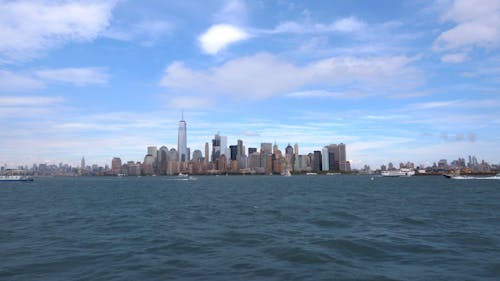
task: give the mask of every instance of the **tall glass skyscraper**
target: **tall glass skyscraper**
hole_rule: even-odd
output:
[[[183,113],[179,122],[178,137],[178,149],[179,161],[181,162],[185,162],[188,160],[187,149],[187,132],[186,123],[183,118]]]

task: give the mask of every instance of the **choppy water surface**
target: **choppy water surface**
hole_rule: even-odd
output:
[[[165,177],[119,178],[40,178],[31,183],[0,183],[0,280],[391,280],[500,280],[500,181],[452,181],[442,177],[374,178],[363,176],[299,176],[295,177],[263,176],[235,177],[198,177],[198,181],[180,181]]]

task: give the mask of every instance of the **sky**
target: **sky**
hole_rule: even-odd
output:
[[[451,160],[472,155],[494,164],[500,162],[500,0],[318,1],[245,1],[241,0],[173,1],[156,0],[144,1],[120,0],[106,1],[0,1],[0,165],[30,165],[34,163],[67,163],[78,166],[83,156],[89,164],[109,165],[113,157],[121,157],[123,161],[142,161],[149,145],[177,148],[177,130],[182,111],[187,124],[187,147],[203,150],[217,132],[227,137],[230,145],[242,138],[246,147],[260,147],[261,142],[276,142],[283,151],[287,143],[297,144],[302,155],[332,143],[346,143],[348,159],[354,168],[411,161],[418,165],[431,165],[441,159]]]

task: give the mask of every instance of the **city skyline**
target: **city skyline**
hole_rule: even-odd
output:
[[[219,0],[199,2],[157,1],[111,1],[0,1],[0,132],[0,165],[14,166],[35,163],[68,163],[79,167],[84,156],[87,163],[107,164],[116,156],[137,161],[144,161],[144,146],[184,147],[205,152],[205,143],[217,132],[226,137],[227,148],[241,138],[247,146],[260,148],[260,142],[277,143],[281,148],[298,143],[303,152],[312,152],[332,143],[346,143],[349,150],[347,156],[353,168],[411,161],[429,166],[440,159],[452,159],[473,155],[490,163],[500,163],[500,69],[500,2],[492,0],[380,1],[316,1],[285,1],[267,2]],[[190,122],[185,140],[179,131],[181,114]]]

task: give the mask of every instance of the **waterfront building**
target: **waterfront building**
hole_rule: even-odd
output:
[[[219,134],[220,133],[218,133],[214,135],[214,139],[212,139],[212,162],[216,162],[217,160],[221,155],[221,138]]]
[[[167,170],[167,175],[175,175],[179,173],[180,169],[180,162],[176,160],[170,160],[168,161]]]
[[[237,160],[242,157],[245,156],[245,148],[243,144],[243,141],[241,140],[237,140],[237,158],[238,158]]]
[[[153,166],[154,162],[154,158],[153,156],[148,154],[148,155],[145,156],[144,159],[142,166],[143,175],[153,175],[154,173],[154,168]]]
[[[221,172],[226,172],[227,170],[227,159],[225,155],[222,155],[217,159],[216,164],[216,170],[220,171]]]
[[[284,162],[285,162],[282,156],[282,153],[278,148],[276,144],[274,148],[273,147],[272,164],[272,172],[275,174],[281,174],[283,171]]]
[[[227,143],[227,136],[220,136],[220,154],[226,156],[226,160],[229,159],[230,154],[229,151]]]
[[[254,153],[250,153],[248,157],[248,168],[255,170],[260,167],[260,153],[258,152],[252,152]]]
[[[111,172],[113,175],[117,175],[121,173],[122,163],[120,158],[119,157],[115,157],[112,159],[111,166]]]
[[[265,173],[271,173],[272,169],[272,160],[268,162],[268,155],[272,155],[272,143],[261,143],[260,158],[261,158],[260,163],[260,167],[263,168]],[[271,169],[268,169],[268,167],[271,167]]]
[[[289,143],[285,149],[285,170],[289,172],[291,172],[293,169],[294,171],[294,160],[296,157],[294,154],[294,150],[290,144]]]
[[[153,156],[154,158],[156,154],[157,156],[157,147],[155,146],[148,146],[147,149],[147,154]]]
[[[130,161],[128,162],[127,163],[127,175],[130,176],[141,176],[142,166],[140,162],[135,163],[134,161]]]
[[[199,149],[195,150],[194,150],[192,159],[194,163],[195,162],[199,162],[203,157],[201,150],[197,150]]]
[[[328,147],[326,146],[322,148],[322,171],[328,171],[330,170],[329,165],[329,156]]]
[[[232,173],[237,173],[239,171],[238,162],[237,160],[231,160],[230,165],[230,169]]]
[[[331,144],[327,146],[326,146],[328,154],[328,165],[329,170],[336,171],[340,171],[340,163],[339,148],[337,144]]]
[[[315,171],[321,171],[322,169],[322,158],[321,151],[315,151],[313,152],[312,165],[312,170]]]
[[[158,166],[158,174],[161,175],[165,175],[167,174],[168,156],[168,148],[165,146],[161,146],[163,147],[160,147],[158,155],[158,162],[157,160]]]
[[[260,153],[263,154],[272,154],[272,143],[261,143],[261,148]]]
[[[265,174],[272,174],[273,170],[273,165],[272,158],[273,158],[272,154],[267,154],[265,160],[265,165],[261,167],[265,168]]]
[[[238,162],[238,166],[241,170],[242,169],[246,168],[247,158],[245,152],[245,147],[242,140],[237,140],[237,152],[236,159]]]
[[[187,126],[186,122],[183,118],[183,113],[179,122],[178,135],[178,148],[179,157],[178,161],[183,162],[184,162],[188,161],[187,150]]]
[[[289,142],[287,146],[285,149],[285,154],[286,156],[290,156],[290,159],[294,154],[294,150],[290,144]]]
[[[147,155],[151,155],[153,158],[153,171],[156,171],[157,169],[158,164],[157,161],[157,153],[158,155],[157,147],[155,146],[148,146],[147,149]]]
[[[345,144],[341,143],[338,145],[339,163],[339,170],[342,171],[350,171],[350,166],[348,170],[346,155],[346,148]]]
[[[207,141],[205,144],[205,156],[204,154],[205,159],[205,163],[208,163],[210,158],[209,157],[209,144]]]
[[[238,157],[238,146],[236,145],[231,145],[229,146],[230,152],[230,160],[233,161],[237,161]]]
[[[167,156],[168,161],[177,161],[178,157],[178,153],[176,149],[175,148],[171,148],[168,153]]]

